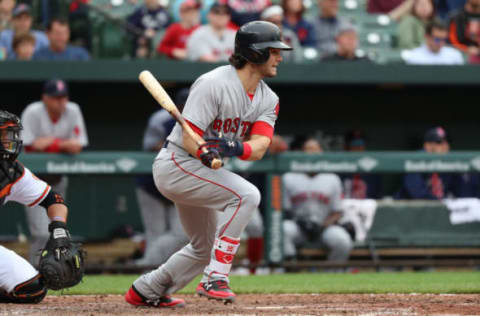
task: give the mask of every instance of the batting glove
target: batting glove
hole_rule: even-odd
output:
[[[207,148],[209,149],[205,152],[201,153],[199,157],[200,157],[201,163],[210,168],[212,168],[212,164],[213,160],[217,159],[221,160],[221,157],[219,153],[216,149],[212,148]]]
[[[214,137],[206,139],[206,147],[209,148],[216,149],[222,157],[229,157],[242,156],[244,152],[244,147],[242,142],[238,140],[234,140],[229,138],[223,137]]]

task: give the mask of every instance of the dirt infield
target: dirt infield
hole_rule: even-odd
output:
[[[41,303],[37,305],[24,305],[0,304],[0,315],[96,315],[157,315],[161,314],[170,315],[326,315],[330,316],[337,315],[347,316],[352,315],[374,316],[395,315],[409,316],[414,315],[449,315],[480,315],[480,295],[418,294],[331,294],[300,295],[292,294],[268,295],[258,295],[239,295],[236,303],[228,305],[215,301],[211,301],[191,295],[177,295],[187,300],[187,307],[176,309],[159,309],[144,307],[132,307],[123,301],[123,297],[118,295],[74,296],[48,297]]]

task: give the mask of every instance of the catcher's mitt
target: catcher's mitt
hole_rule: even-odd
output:
[[[39,272],[42,274],[46,287],[53,290],[58,290],[74,286],[81,281],[84,273],[84,257],[85,253],[80,244],[76,244],[71,242],[69,233],[65,223],[54,221],[49,225],[50,237],[45,247],[42,251],[39,264]]]

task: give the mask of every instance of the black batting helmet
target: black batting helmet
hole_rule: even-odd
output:
[[[0,155],[1,159],[5,160],[14,161],[17,157],[20,152],[22,145],[22,141],[20,138],[20,131],[22,127],[19,117],[11,113],[6,111],[0,110],[0,138],[1,142],[0,151]]]
[[[282,40],[282,35],[280,29],[275,24],[265,21],[253,21],[243,25],[236,33],[235,42],[235,49],[234,54],[242,57],[248,61],[255,64],[263,64],[268,60],[270,55],[269,48],[275,48],[285,50],[293,50],[290,46],[286,45]]]

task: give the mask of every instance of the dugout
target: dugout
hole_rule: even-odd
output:
[[[269,84],[279,94],[281,102],[280,118],[276,130],[280,135],[292,135],[319,131],[333,139],[351,128],[362,127],[368,136],[370,150],[393,151],[418,149],[425,128],[435,125],[442,125],[447,129],[454,150],[479,150],[480,146],[475,137],[480,131],[477,119],[480,110],[475,107],[480,81],[480,68],[454,66],[450,67],[434,66],[415,67],[401,65],[333,64],[285,65],[280,66],[278,78],[270,80]],[[216,66],[211,64],[186,63],[162,60],[142,61],[101,60],[82,63],[60,62],[56,63],[36,62],[23,63],[15,62],[2,62],[0,69],[2,101],[7,110],[19,114],[27,104],[40,98],[43,81],[55,77],[64,78],[70,85],[71,99],[81,105],[86,122],[91,146],[86,153],[101,151],[135,151],[140,150],[143,131],[149,115],[159,107],[137,80],[138,72],[149,68],[173,96],[178,89],[189,85],[199,75]],[[131,175],[105,175],[99,176],[73,175],[68,197],[74,211],[71,216],[72,231],[93,240],[108,238],[114,229],[127,222],[136,230],[142,229],[134,195],[134,182]],[[14,206],[3,211],[8,213],[9,220],[0,224],[2,235],[17,236],[25,228],[22,208]],[[387,193],[395,190],[395,177],[387,185]]]

